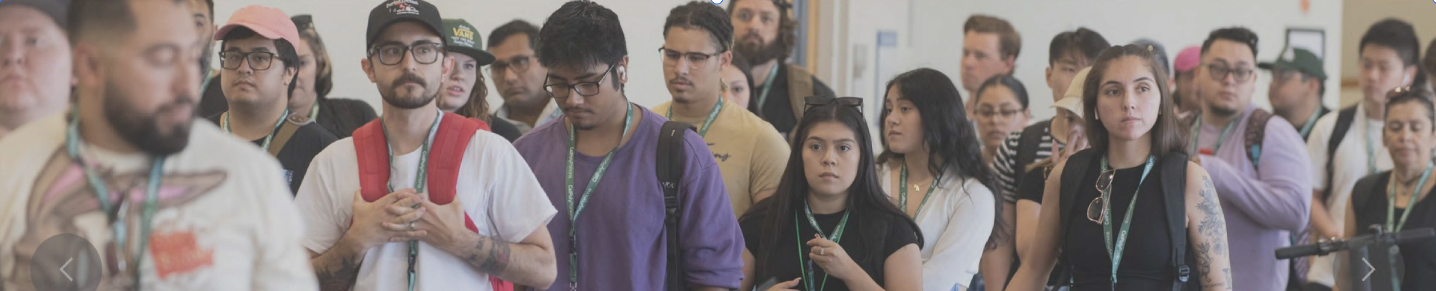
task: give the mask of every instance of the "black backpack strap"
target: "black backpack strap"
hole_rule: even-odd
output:
[[[679,243],[679,206],[678,189],[679,179],[683,176],[684,146],[684,139],[687,131],[692,130],[693,126],[682,122],[667,121],[662,127],[657,145],[656,174],[664,193],[665,217],[665,227],[667,246],[667,275],[666,282],[667,290],[687,290],[683,266],[683,259],[681,247]]]
[[[1262,145],[1264,141],[1265,131],[1268,122],[1273,115],[1265,110],[1259,109],[1254,109],[1244,130],[1245,149],[1249,159],[1255,168],[1259,167],[1259,163],[1261,155]]]
[[[1351,194],[1351,208],[1360,211],[1365,209],[1375,195],[1383,195],[1384,185],[1378,183],[1383,176],[1389,178],[1391,172],[1387,172],[1368,176],[1361,179],[1356,183]],[[1364,227],[1357,227],[1359,232]]]
[[[1033,163],[1037,160],[1037,152],[1040,147],[1042,137],[1050,125],[1050,119],[1027,127],[1020,133],[1016,155],[1016,162],[1013,166],[1013,170],[1015,177],[1013,182],[1019,186],[1021,182],[1020,179],[1025,176],[1027,166]]]
[[[1348,132],[1350,127],[1354,120],[1356,112],[1357,106],[1350,106],[1339,111],[1336,123],[1333,129],[1332,134],[1327,142],[1327,151],[1326,155],[1327,159],[1325,170],[1326,176],[1324,189],[1322,193],[1323,200],[1328,199],[1331,194],[1333,185],[1334,159],[1337,148]]]
[[[1060,215],[1061,227],[1058,243],[1065,241],[1072,221],[1071,216],[1078,206],[1075,200],[1079,189],[1083,189],[1079,186],[1085,178],[1090,165],[1095,157],[1096,151],[1092,149],[1085,149],[1068,158],[1060,179],[1061,186],[1060,193]],[[1058,262],[1069,262],[1066,251],[1060,251]],[[1058,269],[1070,271],[1070,266],[1057,266]],[[1062,285],[1070,282],[1057,282]],[[1079,185],[1075,187],[1070,185]]]
[[[1186,224],[1185,207],[1188,157],[1184,154],[1178,153],[1171,153],[1161,159],[1161,180],[1166,217],[1170,242],[1172,246],[1171,259],[1174,274],[1173,291],[1180,291],[1191,282],[1191,268],[1185,263],[1188,239]]]

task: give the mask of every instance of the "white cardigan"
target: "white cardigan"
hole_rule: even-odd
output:
[[[923,265],[922,274],[924,291],[941,291],[956,290],[959,284],[965,289],[979,269],[979,261],[994,225],[996,204],[993,193],[976,179],[945,174],[915,220],[923,234],[924,246],[921,250]],[[897,191],[892,186],[891,170],[885,164],[878,168],[881,185],[897,205]]]

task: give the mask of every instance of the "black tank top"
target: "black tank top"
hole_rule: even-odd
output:
[[[1140,194],[1136,204],[1118,275],[1117,290],[1155,290],[1170,289],[1174,278],[1171,273],[1171,244],[1169,240],[1164,197],[1161,185],[1160,160],[1153,162],[1151,171],[1141,185]],[[1071,267],[1073,283],[1072,290],[1111,290],[1111,260],[1106,249],[1102,225],[1088,220],[1087,211],[1089,204],[1101,194],[1094,186],[1100,173],[1100,158],[1094,157],[1086,169],[1086,174],[1078,185],[1063,185],[1063,187],[1080,187],[1075,199],[1077,205],[1062,207],[1073,207],[1070,216],[1063,218],[1072,220],[1062,245]],[[1112,236],[1115,244],[1124,217],[1137,188],[1145,166],[1140,165],[1134,168],[1118,169],[1112,183],[1111,204]]]
[[[1402,284],[1402,290],[1436,290],[1436,239],[1427,239],[1422,241],[1398,245],[1405,265],[1405,272]],[[1363,189],[1354,189],[1352,195],[1371,195],[1367,203],[1359,208],[1353,204],[1353,210],[1356,216],[1357,235],[1369,234],[1373,232],[1367,225],[1385,225],[1389,202],[1386,190],[1390,176],[1390,171],[1367,177],[1362,180],[1375,179],[1373,183],[1358,183],[1370,186]],[[1432,194],[1436,194],[1436,187],[1413,205],[1408,205],[1405,209],[1396,207],[1393,218],[1398,221],[1405,211],[1413,211],[1409,216],[1402,230],[1436,227],[1436,202],[1431,202]]]

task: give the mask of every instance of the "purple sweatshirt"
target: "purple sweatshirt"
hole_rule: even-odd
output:
[[[633,126],[634,136],[616,152],[605,174],[577,220],[578,290],[660,290],[664,288],[667,248],[664,221],[664,195],[655,173],[656,151],[659,132],[666,119],[645,109],[635,109],[635,114],[643,114],[641,121]],[[737,289],[742,277],[743,236],[733,212],[717,165],[703,139],[690,130],[686,135],[686,169],[679,183],[680,212],[679,230],[688,287],[708,286]],[[571,226],[566,203],[565,174],[568,135],[565,116],[539,127],[515,142],[515,147],[527,162],[558,212],[548,225],[556,256],[557,278],[549,290],[569,290],[570,278],[569,233]],[[573,191],[577,203],[603,156],[589,156],[575,152]]]
[[[1213,156],[1202,155],[1200,164],[1210,175],[1218,194],[1227,224],[1229,253],[1234,281],[1234,290],[1284,290],[1287,284],[1289,268],[1288,260],[1276,260],[1274,254],[1275,249],[1291,245],[1289,235],[1306,227],[1310,216],[1311,198],[1310,163],[1304,140],[1287,121],[1276,115],[1267,122],[1264,139],[1260,147],[1259,165],[1254,166],[1247,152],[1245,132],[1255,105],[1249,105],[1243,112],[1221,147]],[[1198,143],[1200,149],[1214,148],[1224,128],[1203,122]]]

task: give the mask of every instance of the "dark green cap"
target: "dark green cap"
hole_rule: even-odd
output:
[[[1308,76],[1314,77],[1324,81],[1327,77],[1324,71],[1322,59],[1318,57],[1309,50],[1301,48],[1291,48],[1286,51],[1274,62],[1265,62],[1257,64],[1259,68],[1268,70],[1277,69],[1298,71]]]
[[[492,63],[496,60],[493,55],[479,48],[482,43],[481,38],[477,30],[465,20],[459,19],[442,19],[442,32],[445,42],[446,49],[451,52],[455,52],[463,54],[473,58],[478,62],[479,66],[484,66]]]

